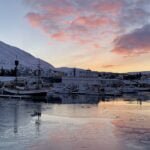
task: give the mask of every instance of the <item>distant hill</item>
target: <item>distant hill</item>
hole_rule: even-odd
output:
[[[0,68],[2,67],[6,69],[9,69],[14,68],[14,62],[16,58],[16,56],[19,61],[21,66],[27,68],[33,69],[37,68],[38,62],[39,64],[39,59],[30,54],[26,52],[25,51],[13,46],[11,46],[5,43],[0,41]],[[54,67],[50,64],[40,59],[41,68],[46,69],[54,69]]]

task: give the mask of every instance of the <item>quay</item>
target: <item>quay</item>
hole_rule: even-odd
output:
[[[32,97],[28,95],[4,95],[2,94],[1,93],[0,98],[4,98],[17,99],[31,99]]]

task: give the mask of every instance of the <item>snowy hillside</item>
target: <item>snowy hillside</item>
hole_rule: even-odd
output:
[[[30,54],[18,48],[11,46],[0,41],[0,68],[2,67],[6,69],[14,68],[14,62],[16,58],[17,57],[20,63],[20,65],[26,68],[30,68],[33,69],[37,68],[38,62],[39,64],[39,59],[38,59]],[[50,64],[42,60],[40,60],[41,68],[46,69],[53,69],[54,67]]]

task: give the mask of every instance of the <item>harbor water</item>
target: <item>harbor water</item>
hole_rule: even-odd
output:
[[[0,99],[0,150],[70,150],[150,150],[150,102],[149,93],[145,93],[140,95],[125,95],[122,97],[98,97],[94,96],[72,95],[63,95],[59,96],[59,99],[55,98],[55,100],[50,99],[46,102],[39,102],[30,100]]]

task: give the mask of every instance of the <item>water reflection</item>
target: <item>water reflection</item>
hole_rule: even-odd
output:
[[[142,92],[137,94],[130,94],[121,96],[123,97],[107,96],[103,96],[89,95],[85,95],[69,94],[58,94],[52,95],[49,97],[47,102],[50,103],[67,104],[97,104],[101,101],[104,102],[115,100],[119,98],[123,98],[126,101],[132,102],[133,101],[137,101],[137,105],[138,104],[142,105],[142,101],[145,101],[150,100],[150,93],[143,92],[142,94]]]
[[[40,131],[40,127],[41,123],[40,122],[40,118],[42,111],[41,106],[42,108],[42,103],[37,103],[25,101],[14,100],[8,99],[9,100],[0,99],[0,149],[10,149],[10,144],[11,146],[11,148],[15,150],[16,145],[20,144],[18,143],[24,143],[24,145],[21,145],[21,144],[18,146],[18,150],[24,148],[26,144],[30,143],[30,140],[34,141],[35,138],[38,138]],[[38,114],[34,116],[32,114],[36,112],[38,112]]]
[[[0,99],[0,149],[5,150],[10,150],[8,149],[17,150],[50,150],[65,150],[76,149],[99,150],[101,147],[104,150],[116,149],[117,150],[124,150],[128,149],[135,150],[139,149],[148,150],[150,149],[150,100],[149,93],[141,93],[137,95],[125,95],[122,97],[104,97],[80,95],[55,95],[55,97],[50,97],[47,103],[29,101],[25,101],[6,99]]]
[[[108,101],[118,98],[116,97],[104,96],[88,95],[83,95],[71,94],[73,95],[69,94],[71,95],[65,94],[60,94],[62,95],[58,94],[58,95],[56,94],[54,95],[53,95],[49,97],[47,102],[49,103],[64,104],[97,104],[101,101]]]
[[[14,107],[14,133],[17,134],[18,130],[18,114],[19,108],[18,101],[17,101]]]

